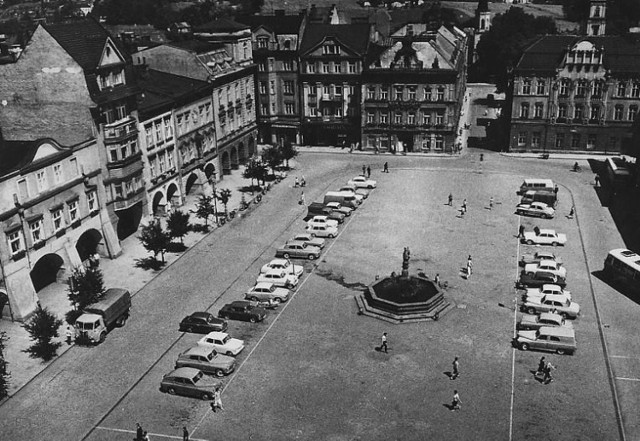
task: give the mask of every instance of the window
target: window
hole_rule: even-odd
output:
[[[624,97],[626,94],[626,83],[622,81],[621,81],[619,82],[618,82],[616,90],[616,96],[620,97]]]
[[[323,85],[323,95],[328,96],[330,95],[330,89],[331,91],[330,85]]]
[[[330,67],[329,63],[322,63],[322,73],[330,73]]]
[[[436,125],[443,125],[444,123],[444,113],[440,112],[439,111],[436,115]]]
[[[155,131],[156,139],[159,144],[162,144],[164,141],[162,126],[160,122],[155,124]],[[202,114],[201,117],[202,115],[204,119],[204,117]]]
[[[262,81],[259,84],[259,90],[260,94],[266,95],[265,94],[267,93],[267,89],[266,82]]]
[[[583,106],[581,105],[576,105],[574,111],[574,119],[576,119],[578,120],[583,118]]]
[[[174,149],[168,149],[167,152],[168,166],[169,170],[173,169],[174,167]],[[213,145],[213,140],[211,143],[212,147]]]
[[[577,84],[576,92],[576,96],[581,97],[587,96],[586,95],[587,88],[587,84],[586,80],[579,80]]]
[[[43,225],[42,219],[39,219],[30,223],[29,224],[29,229],[31,234],[32,242],[35,243],[39,242],[44,239],[43,238],[42,224]]]
[[[541,133],[539,132],[533,132],[532,135],[531,142],[532,148],[536,149],[540,147]]]
[[[590,119],[593,120],[598,120],[600,115],[600,107],[597,105],[592,105],[590,111]]]
[[[289,60],[285,60],[284,62],[283,60],[283,70],[286,71],[293,71],[293,61]]]
[[[518,144],[519,146],[523,146],[526,145],[527,137],[528,137],[527,132],[519,132],[518,137]]]
[[[343,90],[341,85],[334,85],[334,95],[337,97],[342,97],[342,92]]]
[[[573,133],[572,136],[571,143],[571,147],[574,148],[579,148],[580,146],[581,137],[579,133]]]
[[[18,194],[20,198],[20,200],[24,200],[28,199],[29,195],[27,183],[26,179],[22,179],[17,182],[18,188]]]
[[[47,188],[46,170],[40,170],[36,172],[36,178],[38,193],[40,193],[46,190]]]
[[[373,87],[368,87],[367,90],[367,98],[368,100],[372,100],[375,99],[375,88]]]
[[[555,147],[558,148],[564,148],[565,133],[556,133],[555,142]]]
[[[540,95],[544,95],[545,93],[545,82],[542,80],[538,80],[537,83],[536,90],[536,94]]]
[[[257,47],[261,49],[266,48],[268,48],[269,39],[267,38],[262,37],[257,39]]]
[[[592,96],[595,97],[600,97],[602,96],[603,88],[603,83],[599,81],[594,81],[592,85]]]
[[[154,142],[153,135],[153,131],[151,125],[147,126],[145,126],[145,133],[146,143],[147,147],[153,147]]]
[[[285,103],[285,114],[290,115],[296,114],[295,113],[294,103]]]
[[[372,112],[368,112],[367,115],[367,121],[366,119],[367,124],[373,124],[374,122],[375,114]]]
[[[544,106],[543,103],[535,103],[534,108],[534,118],[542,118],[543,116],[543,110]]]
[[[424,100],[427,101],[432,101],[432,92],[430,88],[425,88],[424,91]]]
[[[400,113],[396,112],[394,115],[394,124],[401,124],[402,122],[402,113]]]
[[[401,87],[395,87],[394,90],[394,98],[392,99],[400,101],[403,99],[403,87],[399,86]]]
[[[323,45],[323,55],[339,54],[339,49],[336,45],[332,43],[328,43],[328,44]]]
[[[105,124],[110,124],[115,121],[114,115],[114,111],[112,107],[105,107],[101,109],[101,113],[102,119]]]
[[[271,104],[271,114],[275,115],[276,113],[276,104],[277,103],[273,102]]]
[[[78,168],[77,159],[75,158],[71,158],[70,161],[70,165],[69,169],[71,176],[77,176],[79,172]]]
[[[354,62],[349,62],[348,65],[348,73],[353,74],[357,73],[356,68],[356,63]]]
[[[566,118],[567,116],[567,105],[565,104],[560,104],[558,107],[558,118]]]
[[[341,65],[338,61],[337,63],[334,63],[334,73],[341,73]]]
[[[439,87],[437,91],[437,100],[439,101],[443,101],[445,98],[445,90],[443,87]]]
[[[631,95],[634,98],[639,98],[640,96],[640,83],[636,82],[634,83],[633,83]]]
[[[409,87],[408,98],[411,101],[415,101],[416,99],[416,89],[415,87],[411,87],[410,89]]]
[[[415,113],[409,113],[408,116],[407,123],[410,125],[414,125],[416,124],[416,120]]]
[[[428,126],[432,125],[431,124],[431,114],[429,113],[423,113],[422,117],[423,119],[423,125]]]
[[[266,63],[262,62],[260,63],[258,63],[258,71],[263,72],[267,71],[267,68]]]
[[[270,93],[271,95],[275,95],[275,80],[271,80],[269,84]]]
[[[285,94],[294,94],[294,85],[293,81],[284,81],[283,84],[283,90]]]
[[[635,120],[638,110],[638,106],[634,105],[632,105],[629,107],[628,114],[628,120],[633,121]]]
[[[60,184],[63,180],[63,176],[62,165],[60,164],[55,164],[53,167],[54,180],[54,184]]]
[[[383,124],[387,124],[388,122],[388,113],[384,112],[380,114],[380,123]]]
[[[529,103],[521,103],[520,108],[520,118],[528,118],[529,116]]]
[[[74,222],[78,217],[78,201],[77,199],[67,203],[68,207],[69,218],[71,222]]]
[[[529,79],[524,79],[522,83],[522,94],[527,95],[531,94],[531,80]]]
[[[311,63],[308,63],[307,66],[307,73],[315,73],[316,69],[315,68],[315,64]]]
[[[562,96],[568,96],[569,92],[569,80],[562,80],[560,84],[560,90],[559,94]]]
[[[619,121],[623,119],[624,106],[620,105],[616,105],[614,111],[614,120],[615,120]]]
[[[438,135],[436,136],[435,145],[435,149],[438,150],[443,150],[444,146],[444,139],[442,135]]]
[[[261,115],[268,115],[268,106],[265,104],[261,104],[260,107],[260,111]],[[221,121],[221,125],[224,125],[224,121],[222,119]]]
[[[8,234],[8,240],[12,254],[15,254],[23,250],[22,232],[19,230]]]
[[[386,87],[382,87],[380,91],[380,96],[381,100],[387,100],[388,98],[388,90]]]
[[[334,114],[337,117],[342,117],[343,115],[343,108],[341,106],[337,106],[335,109]]]
[[[125,103],[121,103],[123,104],[118,104],[115,109],[117,121],[125,118],[128,116],[127,107]]]
[[[597,141],[597,135],[595,134],[588,134],[587,142],[587,146],[585,147],[589,150],[590,149],[594,149],[596,145]]]
[[[62,212],[63,214],[62,209],[56,209],[51,212],[52,219],[53,223],[53,227],[54,231],[58,231],[62,229],[64,226]]]
[[[310,85],[308,89],[308,95],[315,96],[317,93],[317,89],[316,85]]]

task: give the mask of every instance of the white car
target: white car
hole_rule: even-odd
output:
[[[538,288],[527,288],[525,293],[523,296],[523,300],[530,298],[541,298],[547,295],[562,295],[566,296],[571,301],[571,295],[570,291],[564,289],[558,285],[552,284],[545,284]]]
[[[327,237],[332,238],[336,237],[338,233],[337,227],[324,225],[313,224],[307,226],[306,229],[311,235],[321,237]]]
[[[349,207],[343,206],[338,202],[330,202],[324,205],[326,207],[344,214],[346,216],[350,216],[353,210],[353,209]]]
[[[264,273],[260,273],[257,279],[256,283],[259,284],[263,282],[267,283],[271,283],[278,287],[290,288],[295,287],[298,283],[298,277],[293,274],[289,273],[284,270],[273,270],[273,269]]]
[[[378,183],[374,180],[368,179],[366,177],[362,176],[357,176],[350,180],[349,180],[347,184],[356,186],[358,188],[367,188],[371,189],[376,188],[377,184]]]
[[[295,241],[299,241],[304,242],[308,245],[316,246],[321,249],[325,247],[325,240],[321,238],[317,238],[308,233],[300,233],[295,236],[290,240]]]
[[[555,246],[560,245],[565,245],[567,240],[566,235],[560,233],[556,233],[555,230],[547,229],[540,229],[538,234],[532,231],[530,232],[525,232],[522,241],[530,245],[551,245]]]
[[[337,227],[339,223],[335,220],[329,219],[328,216],[318,215],[310,219],[307,223],[308,226],[315,225],[332,226]]]
[[[198,346],[212,347],[219,353],[231,356],[237,356],[245,347],[243,340],[232,338],[226,333],[222,332],[211,332],[198,341]]]
[[[362,204],[362,203],[365,198],[362,194],[356,193],[356,191],[350,186],[345,186],[340,189],[339,192],[347,194],[347,195],[355,197],[356,200],[358,204]]]
[[[271,282],[258,281],[255,286],[245,293],[245,299],[253,301],[263,301],[272,300],[278,303],[286,302],[291,297],[291,290],[277,286]],[[259,276],[258,280],[261,280]],[[296,282],[297,284],[297,277]]]
[[[545,271],[556,275],[565,278],[566,278],[567,269],[559,263],[555,261],[551,260],[542,260],[541,262],[535,263],[525,265],[524,269],[525,273],[528,273],[533,275],[539,271]]]
[[[263,265],[260,272],[265,273],[271,269],[279,270],[283,270],[288,273],[293,274],[300,279],[304,271],[304,267],[300,265],[294,265],[290,260],[286,259],[281,259],[277,258],[272,260],[268,264]]]
[[[352,191],[356,193],[357,194],[362,195],[364,199],[368,198],[371,191],[371,189],[363,188],[358,188],[354,185],[350,185],[346,184],[339,189],[339,191]]]
[[[522,203],[516,206],[516,214],[520,215],[524,215],[543,218],[548,219],[552,219],[555,215],[555,211],[553,208],[542,202],[532,202],[530,203]]]

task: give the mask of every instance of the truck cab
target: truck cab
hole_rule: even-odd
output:
[[[86,307],[81,316],[77,318],[74,324],[76,340],[97,344],[103,342],[108,332],[115,326],[124,326],[128,318],[131,305],[131,297],[128,290],[116,288],[112,288],[107,290],[101,298],[96,302]]]

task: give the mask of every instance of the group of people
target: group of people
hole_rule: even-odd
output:
[[[542,384],[548,384],[554,380],[551,375],[551,371],[555,368],[550,361],[546,361],[544,355],[539,362],[538,368],[535,374],[535,376],[539,378],[542,377]]]
[[[303,175],[301,178],[295,177],[294,186],[295,187],[305,187],[306,185],[306,181]]]

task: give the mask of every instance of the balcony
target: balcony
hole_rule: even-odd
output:
[[[130,116],[126,118],[110,124],[103,124],[103,130],[105,142],[118,142],[130,137],[137,135],[137,123],[135,118]]]
[[[134,192],[129,194],[126,198],[122,197],[116,198],[113,203],[114,210],[123,210],[127,209],[140,202],[144,199],[144,191],[145,189],[143,185],[141,188]]]

